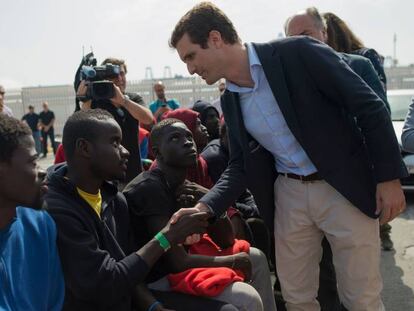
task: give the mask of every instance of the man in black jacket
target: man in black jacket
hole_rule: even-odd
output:
[[[183,210],[177,213],[175,219],[184,214],[202,210],[220,213],[234,200],[247,185],[252,192],[264,217],[272,217],[274,210],[277,270],[288,310],[321,310],[316,300],[321,252],[321,241],[324,235],[331,244],[341,300],[348,310],[384,310],[380,295],[382,283],[379,267],[380,251],[378,217],[381,223],[389,222],[405,209],[405,200],[399,178],[407,176],[389,115],[382,100],[326,45],[308,37],[294,37],[263,44],[242,44],[232,23],[224,13],[212,4],[204,2],[196,6],[183,16],[174,29],[170,43],[175,48],[191,74],[196,73],[202,76],[209,85],[223,77],[227,82],[227,89],[222,98],[222,108],[229,131],[231,156],[229,165],[220,180],[211,191],[200,200],[193,210]],[[276,172],[280,173],[275,182]]]
[[[170,246],[184,241],[185,237],[196,232],[203,232],[207,225],[206,213],[196,215],[193,219],[188,218],[172,226],[168,223],[158,234],[139,250],[129,250],[129,221],[128,210],[125,198],[111,181],[121,179],[125,176],[129,152],[121,145],[122,135],[120,127],[108,112],[98,109],[75,112],[66,122],[63,132],[63,144],[68,165],[61,166],[51,171],[48,177],[48,192],[45,197],[49,212],[57,224],[59,253],[61,258],[66,288],[64,310],[115,310],[120,311],[132,309],[132,301],[145,295],[144,289],[138,291],[137,285],[144,280],[152,266]],[[153,300],[146,303],[154,306],[154,310],[161,310],[161,304]]]

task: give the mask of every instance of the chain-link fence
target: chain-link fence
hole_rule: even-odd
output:
[[[49,104],[49,109],[55,113],[55,131],[56,135],[61,135],[65,121],[73,112],[75,108],[75,93],[73,85],[62,85],[58,86],[25,87],[21,89],[6,90],[5,104],[11,108],[15,117],[20,118],[27,112],[29,104],[34,106],[37,113],[41,112],[42,108],[42,102],[47,101]],[[155,99],[155,95],[153,91],[153,86],[157,81],[162,81],[165,86],[165,91],[167,99],[175,99],[179,101],[182,107],[186,107],[191,108],[194,102],[199,99],[211,102],[219,97],[219,92],[216,85],[209,86],[200,77],[190,77],[186,78],[176,78],[133,81],[128,81],[127,92],[137,92],[142,96],[147,106]]]

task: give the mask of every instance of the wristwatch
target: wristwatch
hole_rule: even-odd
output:
[[[123,99],[124,99],[123,105],[125,106],[125,105],[130,99],[128,95],[123,95]]]

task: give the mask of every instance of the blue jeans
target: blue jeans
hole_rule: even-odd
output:
[[[33,131],[32,134],[35,144],[35,148],[38,155],[39,154],[42,152],[42,148],[41,144],[40,135],[41,135],[39,130],[37,131]]]

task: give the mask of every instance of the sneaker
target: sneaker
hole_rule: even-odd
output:
[[[389,233],[385,233],[381,234],[381,245],[383,250],[386,251],[390,251],[394,250],[393,243],[390,237]]]

